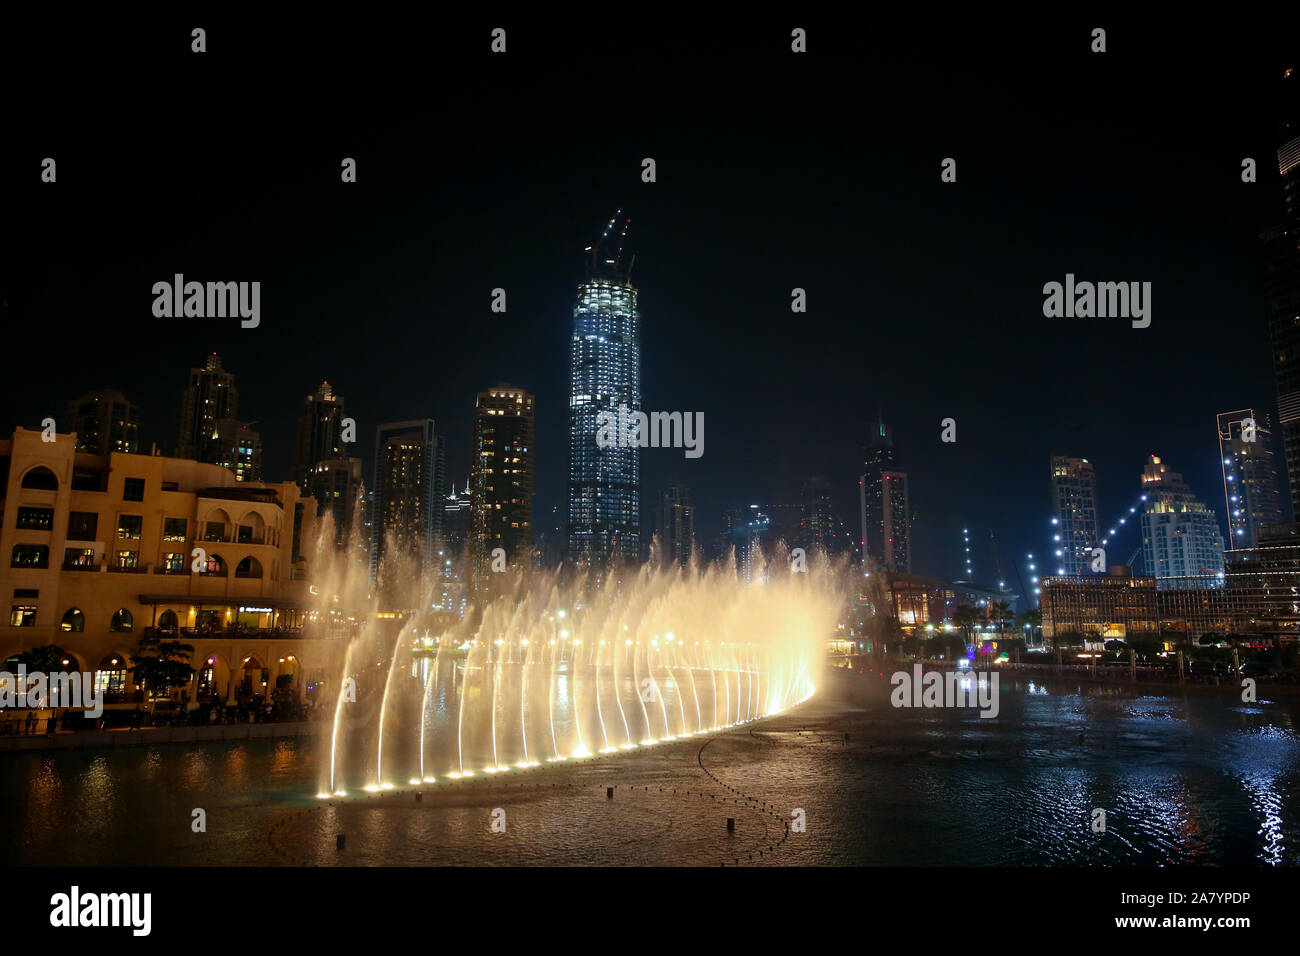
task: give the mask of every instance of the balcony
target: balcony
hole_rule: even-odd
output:
[[[106,570],[110,573],[146,574],[149,568],[140,566],[131,567],[114,565],[107,565]]]
[[[143,630],[144,637],[154,637],[165,640],[194,639],[259,639],[274,640],[299,639],[303,637],[303,627],[274,627],[266,628],[232,625],[222,627],[186,627],[170,628],[148,627]]]

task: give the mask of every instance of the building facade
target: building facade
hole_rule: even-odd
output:
[[[375,452],[375,482],[372,517],[372,570],[381,575],[392,547],[421,570],[429,567],[435,552],[435,539],[441,533],[444,514],[445,444],[431,419],[380,424],[377,430]]]
[[[670,484],[661,491],[657,519],[658,544],[661,564],[684,566],[690,561],[695,545],[695,510],[690,501],[689,490],[681,484]]]
[[[0,540],[0,586],[10,599],[0,662],[33,648],[56,645],[66,653],[70,669],[95,673],[97,682],[111,695],[131,695],[130,662],[142,637],[152,634],[192,644],[190,697],[218,695],[231,701],[242,694],[269,693],[279,686],[299,697],[334,673],[340,643],[313,638],[302,630],[311,613],[306,561],[294,546],[314,534],[313,509],[304,509],[294,483],[269,485],[240,482],[226,468],[182,459],[114,453],[102,457],[78,452],[71,434],[43,443],[40,432],[18,429],[0,445],[0,485],[5,495]]]
[[[1279,101],[1276,154],[1282,186],[1282,220],[1263,235],[1264,293],[1278,399],[1279,422],[1290,490],[1291,516],[1300,518],[1300,240],[1300,136],[1300,72],[1288,69],[1278,84]]]
[[[317,464],[323,461],[336,460],[344,456],[343,432],[344,398],[335,394],[327,380],[313,394],[306,396],[297,424],[297,449],[294,479],[304,494],[310,494],[310,482]]]
[[[535,440],[535,398],[525,390],[506,385],[499,386],[478,394],[474,424],[470,482],[470,539],[475,570],[480,573],[488,571],[495,549],[504,550],[506,568],[531,568]]]
[[[1042,577],[1040,601],[1043,637],[1050,642],[1067,633],[1084,634],[1088,640],[1121,639],[1136,635],[1157,635],[1160,629],[1157,580],[1153,577],[1134,577],[1129,567],[1113,564],[1104,575],[1091,573]]]
[[[239,481],[259,482],[262,478],[262,451],[259,433],[248,424],[238,420],[239,402],[233,374],[223,368],[218,354],[214,353],[207,358],[204,368],[191,368],[189,385],[183,394],[176,452],[176,457],[217,465],[230,469]]]
[[[862,551],[884,569],[902,573],[911,573],[910,535],[912,522],[907,472],[898,465],[892,427],[880,421],[874,427],[865,449],[865,467],[859,483]]]
[[[138,407],[134,405],[120,392],[112,390],[100,390],[83,395],[69,403],[63,420],[59,425],[59,432],[77,434],[77,451],[98,455],[106,455],[113,452],[136,454],[139,450],[140,415]]]
[[[576,564],[599,567],[614,562],[638,561],[641,555],[639,446],[630,433],[619,432],[618,441],[601,448],[597,441],[600,416],[641,411],[640,358],[640,327],[637,289],[632,286],[622,258],[628,223],[619,224],[612,219],[596,244],[588,248],[587,278],[578,288],[570,350],[568,521],[568,558]]]
[[[1094,552],[1100,541],[1096,478],[1093,466],[1087,459],[1054,456],[1051,461],[1051,478],[1054,513],[1053,522],[1054,553],[1058,575],[1077,575],[1091,572]]]
[[[1216,514],[1197,498],[1178,473],[1171,472],[1158,456],[1149,456],[1141,481],[1145,499],[1142,523],[1144,569],[1157,580],[1159,589],[1178,588],[1193,578],[1218,578],[1221,585],[1224,569],[1224,545]]]
[[[1272,435],[1266,416],[1257,416],[1252,408],[1217,415],[1217,426],[1228,530],[1227,546],[1232,549],[1253,548],[1258,541],[1261,528],[1282,523],[1283,518],[1281,498],[1279,492],[1277,465],[1272,445]]]

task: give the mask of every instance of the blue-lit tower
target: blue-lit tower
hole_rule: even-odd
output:
[[[641,557],[639,448],[625,423],[630,413],[641,409],[639,321],[636,289],[629,281],[631,265],[622,261],[629,220],[618,221],[621,212],[609,222],[598,241],[587,249],[587,277],[578,287],[571,344],[569,435],[568,550],[570,560],[580,565],[606,566],[613,561],[637,561]],[[618,417],[618,441],[597,443],[601,412]]]

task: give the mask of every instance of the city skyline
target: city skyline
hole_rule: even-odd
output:
[[[41,355],[52,318],[66,322],[81,347],[54,366],[17,367],[2,410],[7,424],[34,427],[90,388],[119,388],[141,413],[140,448],[172,441],[177,370],[216,352],[239,381],[241,418],[257,422],[268,478],[289,478],[294,466],[294,408],[324,379],[346,396],[365,450],[380,422],[432,417],[448,440],[447,475],[468,476],[474,396],[495,381],[511,381],[537,396],[536,532],[550,534],[566,499],[567,337],[572,327],[572,293],[593,228],[619,206],[635,221],[645,407],[700,410],[711,426],[704,458],[641,451],[641,529],[652,531],[655,491],[675,476],[691,488],[699,537],[712,540],[727,508],[791,498],[813,474],[829,481],[839,518],[855,529],[862,445],[881,411],[907,452],[914,569],[960,577],[962,527],[976,540],[975,578],[993,576],[985,542],[994,529],[1005,560],[1048,551],[1052,503],[1040,476],[1050,455],[1084,456],[1096,465],[1101,521],[1126,513],[1147,454],[1174,459],[1201,500],[1216,499],[1222,470],[1206,424],[1226,408],[1276,409],[1269,359],[1262,235],[1284,216],[1275,149],[1277,57],[1183,74],[1184,92],[1156,122],[1123,95],[1132,83],[1163,82],[1170,46],[1146,44],[1142,58],[1119,48],[1108,54],[1111,72],[1084,80],[1087,46],[1051,67],[1058,86],[1047,92],[1021,88],[1016,71],[985,70],[969,85],[952,81],[969,54],[957,39],[935,50],[953,65],[937,73],[889,54],[869,68],[915,90],[915,99],[877,115],[877,130],[855,133],[847,162],[810,177],[798,157],[842,138],[833,103],[810,102],[805,92],[832,83],[845,62],[833,56],[773,92],[769,109],[704,91],[722,110],[678,120],[650,97],[631,93],[635,128],[616,128],[598,160],[582,150],[576,119],[545,128],[526,91],[488,121],[452,104],[455,122],[500,124],[511,144],[529,143],[527,169],[558,187],[505,200],[496,187],[522,170],[512,151],[448,158],[418,129],[382,130],[345,103],[332,128],[367,136],[355,194],[338,192],[336,170],[316,169],[320,145],[295,141],[286,170],[232,169],[198,155],[176,168],[151,169],[143,189],[163,194],[197,180],[215,197],[267,197],[274,233],[252,243],[234,240],[259,221],[248,211],[176,243],[143,236],[71,274],[55,250],[76,251],[61,225],[75,214],[81,242],[101,242],[101,226],[126,210],[112,190],[83,197],[76,182],[19,187],[15,215],[41,256],[22,250],[4,284],[4,315],[18,354]],[[197,279],[262,276],[262,322],[154,319],[149,286],[178,272]],[[1154,324],[1043,318],[1041,288],[1064,275],[1153,281]],[[1104,108],[1129,151],[1047,129],[1031,147],[1017,131],[1047,104]],[[753,198],[772,194],[763,175],[691,162],[689,154],[721,162],[752,151],[802,198],[755,207]],[[1184,371],[1177,407],[1146,356],[1155,341]],[[1186,152],[1175,134],[1208,122],[1232,152]],[[901,253],[941,235],[945,255],[921,264]],[[1066,238],[1047,248],[1031,238],[1052,223],[1070,223]],[[784,137],[783,104],[803,120],[805,136]],[[907,146],[889,157],[869,148],[877,134]],[[284,267],[278,251],[288,243],[311,268]],[[940,159],[958,159],[957,183],[940,181]],[[1258,182],[1241,182],[1241,156],[1258,161]],[[640,160],[657,156],[657,182],[641,182]],[[791,289],[807,291],[808,312],[790,313]],[[987,99],[1001,103],[1000,115],[971,123]],[[104,155],[95,180],[128,170]],[[1067,353],[1083,374],[1061,375],[1055,355]],[[324,216],[341,229],[327,240],[312,226]],[[490,311],[495,288],[507,292],[505,315]],[[956,443],[940,440],[946,418],[956,419]],[[1156,263],[1142,259],[1153,242],[1167,250]],[[1224,88],[1253,90],[1244,102]],[[89,135],[104,121],[84,116]]]
[[[882,876],[887,920],[929,930],[935,875],[1008,883],[998,900],[1022,927],[1075,933],[1275,931],[1300,870],[1300,56],[1298,12],[1215,18],[1066,9],[1028,18],[926,11],[910,25],[810,11],[594,11],[387,13],[118,12],[95,18],[38,8],[0,34],[12,95],[0,163],[10,244],[0,262],[0,554],[8,614],[0,638],[0,860],[13,869],[18,930],[95,929],[95,939],[182,938],[218,884],[266,888],[283,935],[325,926],[326,945],[376,945],[389,927],[441,939],[418,869],[554,875],[523,907],[531,940],[566,921],[555,901],[605,899],[616,882],[671,866],[722,918],[784,888],[797,868]],[[352,908],[318,904],[360,881]]]

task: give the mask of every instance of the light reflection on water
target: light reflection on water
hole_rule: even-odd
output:
[[[1158,697],[1009,680],[1002,682],[1000,717],[983,720],[974,711],[896,710],[888,705],[887,680],[834,675],[816,700],[795,713],[713,739],[702,756],[710,772],[745,794],[808,814],[808,832],[784,844],[770,862],[787,865],[1300,865],[1300,745],[1294,700],[1245,705],[1206,693]],[[321,750],[319,741],[289,739],[0,756],[0,864],[270,864],[286,862],[271,849],[271,828],[294,811],[312,806]],[[505,798],[484,792],[416,807],[354,804],[321,808],[310,823],[283,828],[295,852],[319,863],[716,863],[738,845],[719,834],[717,802],[671,794],[672,788],[711,786],[696,762],[697,741],[648,752],[624,754],[532,779],[577,781],[580,789],[564,795],[541,792]],[[513,840],[492,842],[483,814],[503,800],[510,806]],[[630,782],[666,785],[607,802],[602,787]],[[349,828],[349,854],[340,858],[333,845],[333,828]],[[191,833],[192,808],[207,810],[208,833]],[[1093,810],[1106,810],[1106,833],[1092,832]],[[741,841],[755,824],[743,819]]]

